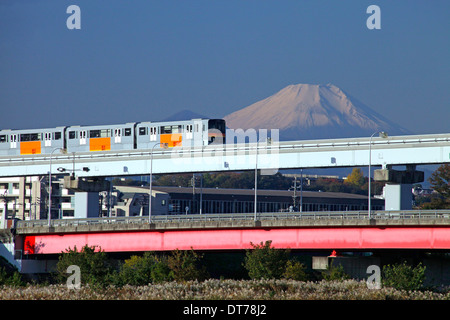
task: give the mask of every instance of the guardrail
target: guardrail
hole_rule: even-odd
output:
[[[265,213],[257,213],[256,220],[260,221],[264,220],[293,219],[347,219],[351,219],[368,220],[368,211],[318,211],[319,212]],[[213,221],[248,221],[255,220],[255,214],[241,213],[224,213],[222,214],[200,214],[178,215],[155,215],[151,217],[151,223],[171,223],[190,222]],[[76,219],[55,219],[50,222],[52,227],[61,226],[94,225],[101,224],[149,224],[149,216],[137,216],[135,217],[107,217]],[[402,211],[373,211],[371,215],[371,219],[419,219],[423,220],[430,219],[450,219],[450,210],[404,210]],[[17,228],[43,227],[48,226],[48,220],[17,220],[15,226]]]

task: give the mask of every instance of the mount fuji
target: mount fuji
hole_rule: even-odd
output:
[[[367,137],[377,131],[386,131],[390,135],[410,134],[411,132],[393,121],[389,120],[378,113],[333,84],[320,85],[304,84],[295,84],[286,87],[269,97],[242,109],[225,116],[227,127],[234,129],[280,129],[280,140],[330,139],[335,138]]]

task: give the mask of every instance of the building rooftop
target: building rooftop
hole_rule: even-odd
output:
[[[348,193],[336,192],[305,191],[304,191],[303,192],[304,197],[318,198],[361,199],[367,199],[367,195],[352,194]],[[231,195],[254,195],[254,189],[242,189],[220,188],[203,188],[202,192],[204,194]],[[293,191],[283,190],[272,190],[258,189],[258,196],[268,196],[289,197],[293,197]],[[153,189],[157,190],[161,192],[170,193],[192,193],[192,187],[181,187],[159,186],[153,186]],[[200,193],[200,188],[196,186],[195,191],[196,193]],[[300,191],[297,191],[297,195],[300,195]]]

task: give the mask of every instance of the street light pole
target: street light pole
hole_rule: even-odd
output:
[[[369,143],[369,164],[368,183],[368,218],[371,219],[371,151],[372,139],[375,134],[378,134],[380,138],[387,138],[388,136],[388,134],[386,132],[382,131],[379,131],[375,132],[371,135]]]
[[[152,209],[152,177],[153,169],[152,171],[153,163],[153,151],[155,147],[159,145],[163,148],[166,149],[168,148],[168,144],[166,143],[155,143],[151,149],[150,169],[149,196],[149,221],[148,219],[149,224],[151,223]]]

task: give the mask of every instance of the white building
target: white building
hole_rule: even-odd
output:
[[[48,177],[20,177],[0,178],[0,212],[1,220],[14,218],[23,220],[40,219],[46,219],[48,214]],[[65,216],[73,216],[74,209],[73,200],[74,193],[62,187],[62,180],[57,177],[52,177],[52,218],[57,218]]]
[[[5,220],[15,219],[26,220],[48,219],[48,176],[43,177],[22,177],[0,178],[0,228],[5,227]],[[148,190],[144,188],[123,186],[118,186],[109,191],[99,192],[99,216],[143,216],[148,215]],[[76,199],[75,192],[63,187],[63,177],[54,176],[52,179],[52,219],[76,218],[75,207]],[[152,214],[157,215],[164,214],[168,214],[169,195],[167,193],[153,190],[152,207]]]

